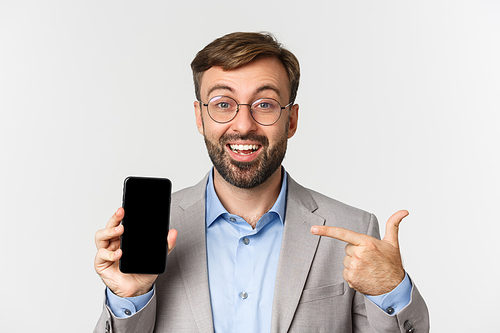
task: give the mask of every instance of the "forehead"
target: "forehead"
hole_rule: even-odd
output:
[[[262,91],[262,87],[267,87],[283,99],[287,99],[289,95],[289,80],[285,68],[279,60],[275,58],[262,58],[241,67],[231,70],[224,71],[221,66],[216,66],[212,67],[203,73],[200,84],[201,97],[207,98],[212,93],[219,92],[219,90],[226,90],[239,95],[254,94]]]

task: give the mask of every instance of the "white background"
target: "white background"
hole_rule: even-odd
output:
[[[193,106],[194,95],[189,64],[198,50],[219,36],[235,31],[270,31],[301,60],[302,78],[297,100],[300,106],[299,131],[291,140],[284,166],[299,183],[378,215],[383,235],[386,218],[403,207],[412,213],[401,225],[400,241],[406,267],[430,306],[432,332],[491,332],[498,329],[499,270],[498,261],[500,162],[500,1],[431,0],[419,1],[277,1],[72,1],[24,1],[0,0],[0,287],[0,332],[91,332],[99,316],[104,287],[93,268],[95,231],[104,227],[111,214],[121,205],[122,180],[129,175],[164,176],[173,179],[174,191],[196,183],[211,167],[202,138],[196,130]]]

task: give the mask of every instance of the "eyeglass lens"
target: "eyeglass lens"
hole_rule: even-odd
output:
[[[223,123],[231,121],[236,115],[240,106],[241,105],[247,105],[249,104],[239,104],[232,98],[225,96],[215,96],[208,102],[208,111],[211,117],[214,121]],[[281,112],[281,105],[276,100],[267,98],[255,100],[251,105],[250,108],[254,120],[263,125],[270,125],[274,123],[279,119]]]

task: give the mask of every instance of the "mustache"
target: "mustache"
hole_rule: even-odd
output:
[[[219,142],[220,144],[225,146],[228,142],[233,141],[241,140],[242,141],[254,141],[259,143],[263,146],[266,147],[269,145],[269,141],[267,137],[262,135],[258,135],[250,133],[250,134],[245,135],[235,134],[224,134],[224,135],[220,137]]]

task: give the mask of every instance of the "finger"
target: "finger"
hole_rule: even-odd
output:
[[[365,235],[349,230],[343,228],[326,226],[316,226],[316,225],[311,228],[311,233],[321,236],[325,236],[333,238],[355,245],[359,245],[365,241],[369,236]]]
[[[352,286],[350,279],[349,278],[349,270],[346,268],[344,268],[343,273],[343,277],[346,282],[348,282],[349,287],[352,288],[353,288],[353,284]]]
[[[384,241],[388,242],[394,246],[398,247],[399,245],[398,239],[399,225],[404,218],[410,214],[407,210],[400,210],[392,215],[388,220],[386,224],[386,230],[385,235],[383,239]]]
[[[168,245],[168,255],[173,250],[176,244],[176,241],[178,233],[176,229],[170,229],[168,233],[167,239]]]
[[[111,228],[115,227],[119,225],[124,216],[124,209],[121,207],[117,209],[117,210],[109,220],[106,226],[106,228]]]
[[[96,268],[103,265],[104,264],[108,264],[114,262],[115,262],[121,258],[122,254],[122,250],[120,249],[119,249],[115,251],[110,251],[104,248],[100,248],[96,255],[95,262],[95,264]]]
[[[348,256],[345,256],[343,260],[343,264],[346,269],[348,269],[349,268],[351,263],[352,257]]]
[[[354,253],[356,246],[355,246],[351,244],[347,244],[345,248],[345,251],[347,255],[352,257]]]
[[[104,248],[108,247],[111,241],[114,239],[119,237],[123,234],[124,228],[122,225],[119,225],[113,228],[108,228],[97,231],[95,235],[95,242],[97,249]]]

